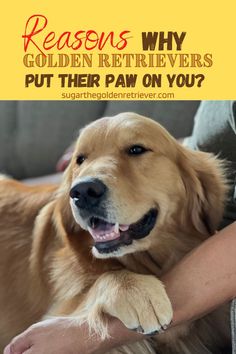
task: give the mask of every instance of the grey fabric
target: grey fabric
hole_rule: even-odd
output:
[[[236,354],[236,300],[233,300],[231,306],[231,323],[232,339],[232,354]]]
[[[219,155],[219,157],[228,161],[227,169],[228,175],[228,182],[230,189],[227,204],[225,209],[224,218],[220,226],[222,228],[236,220],[236,199],[235,201],[236,193],[236,142],[236,101],[202,101],[195,117],[195,122],[193,132],[191,137],[185,139],[184,144],[193,149],[198,149],[202,151],[209,152]]]
[[[175,138],[182,138],[190,135],[192,131],[193,127],[193,118],[197,109],[199,105],[199,101],[109,101],[107,107],[105,111],[105,115],[110,116],[122,112],[129,111],[133,112],[150,117],[162,124]]]
[[[202,151],[211,152],[218,155],[222,158],[225,158],[236,163],[236,101],[202,101],[195,117],[195,122],[192,136],[185,142],[194,149],[198,149]]]
[[[16,115],[17,103],[13,101],[8,102],[4,101],[0,101],[0,172],[9,173],[8,168],[8,164],[10,159],[14,159],[14,155],[13,146],[15,137],[16,125]],[[16,166],[18,163],[18,161],[15,161]]]
[[[93,120],[105,115],[112,115],[126,111],[132,111],[149,116],[161,122],[173,135],[177,137],[189,135],[192,129],[194,114],[199,103],[198,101],[130,101],[65,101],[21,101],[17,102],[7,101],[8,102],[0,101],[0,172],[4,172],[20,179],[54,173],[56,162],[63,152],[77,135],[79,129]]]
[[[71,142],[77,135],[80,128],[93,120],[102,116],[106,105],[103,101],[66,102],[58,101],[20,101],[18,102],[1,102],[0,109],[0,171],[5,172],[19,179],[47,174],[55,171],[55,166],[58,159]]]

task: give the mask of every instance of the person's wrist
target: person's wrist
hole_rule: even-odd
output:
[[[108,329],[109,337],[103,340],[99,339],[97,350],[94,351],[93,354],[101,354],[116,347],[129,343],[138,341],[143,339],[144,335],[130,330],[124,326],[122,322],[115,318],[110,317],[108,321]]]

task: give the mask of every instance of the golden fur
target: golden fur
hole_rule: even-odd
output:
[[[111,118],[104,118],[94,122],[83,129],[78,140],[72,160],[65,174],[61,186],[43,186],[31,187],[7,178],[0,178],[0,351],[11,338],[45,316],[69,316],[81,322],[88,321],[89,325],[103,336],[106,336],[106,323],[104,313],[118,317],[128,328],[143,328],[145,333],[153,332],[171,321],[172,309],[164,288],[158,277],[165,272],[188,252],[215,231],[222,215],[226,189],[220,161],[206,153],[190,151],[182,146],[165,131],[160,125],[149,119],[132,113],[123,113]],[[158,210],[157,222],[149,235],[126,246],[111,254],[101,255],[93,246],[93,240],[88,231],[82,229],[79,225],[86,228],[73,205],[70,206],[69,194],[72,184],[86,176],[96,177],[103,181],[109,189],[109,218],[123,224],[131,224],[137,221],[151,208],[155,206]],[[157,349],[161,353],[189,353],[193,354],[220,353],[220,346],[224,344],[225,335],[217,322],[218,314],[210,316],[195,322],[193,326],[186,325],[172,329],[163,334],[150,338],[145,341],[120,348],[119,353],[155,353]],[[141,156],[127,156],[127,147],[139,144],[151,150]],[[75,162],[79,153],[86,154],[87,160],[80,166]],[[111,353],[118,353],[116,349]]]

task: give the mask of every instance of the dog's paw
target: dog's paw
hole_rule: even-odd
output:
[[[139,275],[135,274],[135,278],[132,274],[131,281],[127,279],[126,287],[122,286],[118,292],[111,297],[109,302],[105,303],[104,307],[106,312],[115,317],[119,318],[125,325],[127,327],[138,332],[145,334],[154,335],[166,329],[171,321],[173,313],[169,299],[161,282],[153,276]]]
[[[166,293],[163,285],[156,277],[149,275],[144,275],[132,273],[127,271],[108,272],[100,277],[93,288],[94,293],[93,304],[91,302],[91,290],[90,293],[90,299],[91,311],[89,317],[95,325],[101,322],[101,315],[105,313],[117,318],[122,321],[127,328],[149,335],[154,335],[161,332],[167,328],[171,321],[173,313],[170,301]]]

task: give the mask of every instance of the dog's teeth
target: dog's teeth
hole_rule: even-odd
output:
[[[91,225],[93,229],[96,227],[96,222],[95,218],[92,218],[91,221]]]
[[[114,229],[115,233],[118,233],[119,231],[119,223],[117,222],[116,221]]]
[[[120,230],[123,231],[127,231],[129,229],[129,225],[120,225]]]

